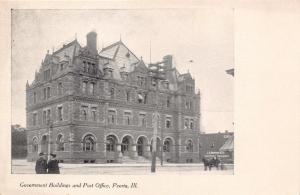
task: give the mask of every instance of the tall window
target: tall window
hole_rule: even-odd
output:
[[[91,63],[89,62],[87,62],[88,66],[87,64],[87,72],[90,73],[91,65]]]
[[[59,106],[58,109],[58,120],[61,121],[63,120],[63,110],[62,106]]]
[[[46,100],[47,96],[47,89],[45,87],[43,90],[43,99]]]
[[[33,94],[33,102],[36,103],[37,99],[37,95],[35,91]]]
[[[93,83],[90,83],[90,92],[89,93],[93,95],[94,95],[94,93],[95,83],[91,82]]]
[[[93,135],[88,135],[84,137],[83,142],[83,151],[95,151],[95,139]]]
[[[170,152],[171,143],[170,138],[167,138],[164,142],[163,148],[164,152]]]
[[[141,103],[139,104],[143,103],[144,99],[144,98],[141,93],[138,93],[138,103]]]
[[[170,128],[171,126],[171,118],[169,117],[165,119],[167,120],[166,121],[165,126],[166,128]]]
[[[58,95],[62,95],[62,93],[63,87],[61,82],[59,82],[58,85]]]
[[[38,139],[35,137],[34,136],[32,143],[33,147],[32,148],[32,152],[37,152],[38,150]]]
[[[126,101],[129,102],[130,100],[130,91],[126,91]]]
[[[189,123],[188,119],[185,119],[184,122],[184,129],[187,129],[189,127]]]
[[[167,97],[166,104],[167,108],[171,107],[170,106],[170,97]]]
[[[115,137],[111,136],[108,136],[106,140],[106,151],[111,151],[109,152],[115,151],[116,147],[115,149],[116,141]]]
[[[47,114],[46,119],[47,117],[46,122],[48,124],[49,124],[51,117],[51,110],[49,108],[47,111]]]
[[[33,125],[34,127],[37,123],[37,113],[33,113]]]
[[[110,91],[110,97],[113,99],[115,95],[115,91],[114,88],[111,88]]]
[[[124,115],[124,124],[129,125],[131,124],[131,113],[129,112],[125,112]]]
[[[85,61],[83,61],[83,71],[86,72],[87,72],[87,65]]]
[[[190,121],[190,129],[194,129],[194,122],[192,118]]]
[[[146,92],[144,95],[144,104],[148,103],[147,102],[148,94]]]
[[[85,81],[83,81],[82,86],[82,92],[85,93],[86,93],[87,87],[87,82]]]
[[[82,106],[81,114],[82,116],[82,120],[85,120],[86,122],[87,118],[87,107],[86,106]]]
[[[47,87],[47,99],[51,98],[50,97],[50,87]]]
[[[193,152],[193,142],[190,140],[189,139],[186,146],[186,150],[189,152]]]
[[[64,151],[64,141],[62,133],[61,135],[60,133],[57,137],[56,143],[57,145],[57,151]]]
[[[145,127],[146,125],[146,115],[144,114],[139,114],[139,122],[140,126],[141,126]]]
[[[43,124],[46,124],[47,116],[47,111],[45,109],[43,112]]]
[[[188,100],[186,100],[185,104],[185,108],[190,110],[192,107],[192,101]]]
[[[92,71],[93,69],[92,73],[95,74],[96,72],[96,66],[93,62],[92,67]]]
[[[113,110],[109,110],[108,115],[108,123],[111,124],[115,124],[116,120],[116,112]]]
[[[96,121],[96,110],[97,108],[96,107],[92,107],[91,110],[92,120],[95,121]]]
[[[50,79],[50,69],[46,70],[44,72],[44,80],[46,81]]]

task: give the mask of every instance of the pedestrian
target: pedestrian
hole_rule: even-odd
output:
[[[204,171],[206,171],[209,164],[209,161],[204,157],[203,156],[202,161],[204,165]]]
[[[47,172],[47,167],[46,154],[42,152],[40,153],[39,154],[39,158],[36,162],[36,164],[35,168],[36,174],[46,174]]]
[[[48,174],[60,174],[59,166],[58,165],[59,163],[57,159],[56,158],[56,154],[50,154],[50,159],[48,163]]]

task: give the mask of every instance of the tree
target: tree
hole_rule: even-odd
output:
[[[19,125],[12,125],[11,128],[11,154],[12,158],[25,158],[27,155],[27,137],[26,133],[25,128],[23,128]]]

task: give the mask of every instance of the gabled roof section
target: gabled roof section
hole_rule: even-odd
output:
[[[120,46],[122,46],[126,48],[129,52],[133,54],[136,59],[138,60],[138,59],[132,51],[120,40],[120,41],[114,43],[102,49],[99,53],[100,56],[106,58],[112,59],[113,60],[117,56]]]
[[[79,51],[82,47],[81,46],[76,39],[75,40],[65,45],[61,48],[56,51],[52,54],[52,57],[54,57],[59,61],[61,61],[67,57],[68,58],[72,61],[74,57],[78,55]]]
[[[139,71],[140,72],[147,73],[148,71],[148,69],[143,60],[140,60],[139,62],[135,64],[134,72],[135,71]]]

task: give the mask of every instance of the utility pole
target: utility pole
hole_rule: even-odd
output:
[[[151,172],[155,172],[156,170],[156,160],[157,144],[158,124],[159,126],[158,115],[158,103],[159,81],[161,80],[165,80],[165,72],[164,61],[160,62],[153,64],[150,63],[149,66],[150,76],[154,79],[156,87],[155,90],[155,110],[153,120],[154,120],[153,129],[153,134],[152,151],[152,157]],[[164,152],[163,151],[162,148],[162,144],[161,147],[161,152]],[[162,153],[161,154],[161,158],[162,157]],[[163,160],[162,158],[160,159]],[[162,165],[162,161],[161,162]]]

